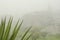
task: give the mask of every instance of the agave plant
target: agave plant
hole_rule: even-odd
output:
[[[6,26],[6,17],[4,19],[2,19],[0,24],[0,40],[15,40],[16,37],[16,38],[20,28],[23,22],[23,21],[19,24],[19,20],[17,22],[12,33],[11,36],[9,36],[13,19],[11,16]],[[24,40],[24,38],[27,34],[31,28],[31,27],[23,35],[20,40]],[[26,39],[27,40],[31,37],[32,34],[29,35]],[[19,25],[18,25],[19,24]]]

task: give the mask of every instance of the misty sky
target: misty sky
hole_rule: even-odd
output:
[[[10,15],[14,16],[14,17],[20,17],[23,16],[25,14],[30,12],[31,13],[31,12],[40,12],[40,11],[47,11],[50,10],[49,7],[50,7],[52,12],[60,11],[60,0],[0,0],[0,18],[1,16],[8,15],[9,16]],[[48,6],[50,6],[48,7]]]

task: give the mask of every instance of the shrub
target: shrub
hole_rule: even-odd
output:
[[[4,19],[2,19],[0,24],[0,40],[15,40],[16,37],[17,37],[17,34],[18,34],[19,30],[23,22],[23,21],[19,24],[19,19],[14,28],[14,29],[10,37],[9,34],[11,29],[11,25],[12,25],[13,18],[11,16],[6,26],[6,17]],[[24,40],[24,38],[27,34],[31,28],[31,27],[23,34],[23,36],[21,37],[21,40]],[[31,34],[25,39],[28,40],[30,38]],[[18,25],[19,24],[19,25]]]

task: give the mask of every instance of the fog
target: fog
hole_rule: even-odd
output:
[[[48,0],[0,0],[0,16],[7,15],[11,15],[16,17],[19,16],[20,17],[27,13],[31,12],[40,11],[44,11],[48,10]]]
[[[60,11],[60,0],[0,0],[0,16],[8,15],[12,15],[12,16],[16,17],[20,16],[19,17],[23,16],[23,15],[28,13],[35,12],[45,11],[49,11],[55,13]],[[55,14],[54,13],[54,15],[55,15]]]
[[[60,22],[60,0],[0,0],[0,18],[6,16],[8,17],[8,16],[13,16],[15,18],[15,20],[22,17],[26,17],[24,15],[27,15],[28,14],[28,15],[35,15],[36,14],[36,16],[38,16],[39,17],[39,16],[42,16],[42,17],[40,17],[41,18],[41,20],[44,20],[43,23],[47,23],[49,20],[52,20],[52,22],[56,23],[57,25]],[[37,24],[41,25],[38,23],[39,21],[37,22]],[[34,16],[35,18],[37,18]],[[47,18],[49,18],[48,20]],[[31,16],[30,16],[31,19]],[[37,19],[40,20],[40,19]],[[42,18],[42,17],[44,17]],[[37,14],[38,14],[38,15]],[[38,15],[39,15],[39,16]],[[50,17],[50,18],[49,18]],[[53,19],[53,20],[52,19]]]

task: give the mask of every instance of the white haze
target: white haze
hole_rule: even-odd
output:
[[[27,13],[31,12],[40,11],[44,11],[48,10],[48,0],[0,0],[0,16],[9,15],[11,15],[15,17],[20,17]]]
[[[30,12],[36,12],[34,11],[38,12],[42,11],[46,11],[50,10],[48,11],[53,12],[60,11],[60,0],[0,0],[0,17],[3,16],[8,15],[9,16],[10,15],[16,17],[21,17],[26,14]],[[50,7],[51,9],[52,10],[49,9]]]
[[[0,18],[5,16],[9,17],[7,16],[12,16],[16,19],[17,19],[25,15],[26,14],[33,13],[34,12],[47,12],[46,15],[49,14],[47,15],[51,16],[49,15],[53,16],[53,19],[57,21],[54,22],[60,22],[60,0],[0,0]],[[46,13],[43,13],[44,14]],[[46,16],[46,17],[47,17],[48,16]],[[46,20],[45,19],[45,21],[46,21]],[[40,13],[40,14],[41,14],[41,13]]]

